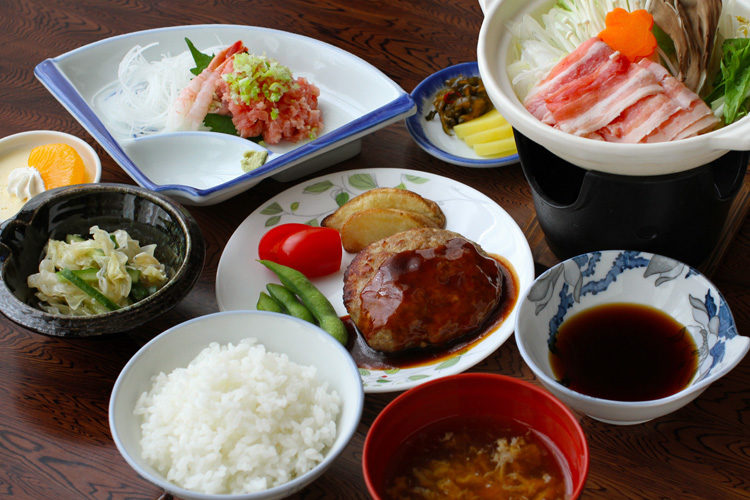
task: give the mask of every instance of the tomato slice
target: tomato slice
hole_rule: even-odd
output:
[[[277,254],[282,243],[289,235],[311,228],[312,226],[300,223],[287,223],[274,227],[264,234],[259,243],[258,252],[260,259],[274,261],[273,257]]]
[[[260,258],[270,260],[295,269],[301,272],[310,278],[328,275],[338,271],[341,265],[342,251],[340,236],[337,230],[331,228],[315,227],[297,223],[288,223],[276,227],[268,231],[261,239],[259,243],[258,253]]]

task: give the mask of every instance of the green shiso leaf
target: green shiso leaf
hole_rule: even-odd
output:
[[[192,55],[196,65],[196,67],[190,69],[190,72],[198,76],[205,68],[207,68],[214,56],[215,55],[211,55],[205,54],[199,51],[188,38],[184,38]]]
[[[216,132],[225,133],[231,135],[239,135],[234,125],[230,116],[226,115],[221,115],[214,113],[208,113],[202,123],[212,131]]]

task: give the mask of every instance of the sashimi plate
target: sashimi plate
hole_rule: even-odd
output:
[[[415,141],[423,150],[433,156],[446,162],[460,166],[478,168],[490,168],[513,164],[518,162],[519,158],[517,154],[489,158],[480,156],[462,140],[455,136],[446,134],[441,125],[440,119],[436,116],[430,120],[425,117],[434,109],[433,101],[438,91],[445,86],[445,81],[458,76],[480,76],[477,62],[467,62],[445,68],[427,77],[412,91],[411,95],[416,105],[416,113],[406,119],[407,128]]]
[[[278,282],[277,278],[257,260],[259,239],[274,225],[293,222],[316,225],[327,215],[351,198],[374,187],[401,187],[415,192],[438,203],[447,218],[447,229],[457,232],[478,243],[488,252],[505,258],[512,266],[518,280],[519,298],[534,280],[534,267],[531,251],[523,233],[511,217],[492,200],[475,189],[453,180],[426,172],[385,168],[345,171],[326,175],[298,184],[263,203],[240,224],[227,243],[219,261],[216,280],[216,296],[220,311],[254,309],[260,293],[268,282]],[[383,370],[360,368],[360,375],[366,393],[402,391],[429,380],[465,371],[493,353],[513,332],[518,299],[504,321],[493,331],[464,351],[459,351],[432,363],[407,368]],[[341,317],[348,314],[343,304],[343,274],[354,255],[345,252],[341,267],[337,273],[314,279],[313,283],[324,293]]]
[[[411,96],[379,70],[362,59],[332,45],[301,35],[260,27],[229,25],[192,25],[141,31],[101,40],[39,63],[35,69],[35,76],[102,146],[131,178],[142,186],[171,196],[188,205],[209,205],[218,203],[247,190],[264,178],[271,176],[282,181],[292,180],[358,154],[363,136],[414,113],[415,106]],[[176,55],[187,51],[186,37],[200,50],[228,45],[240,39],[254,53],[276,59],[291,70],[295,77],[304,77],[320,89],[319,103],[324,123],[323,130],[314,140],[269,146],[268,161],[262,166],[244,174],[240,162],[245,151],[263,148],[250,141],[234,136],[212,132],[185,132],[135,136],[122,133],[123,127],[102,114],[102,101],[114,92],[120,62],[131,47],[153,45],[142,52],[148,61],[160,61],[164,55]]]

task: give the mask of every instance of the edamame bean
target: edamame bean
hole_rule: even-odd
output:
[[[348,333],[345,326],[326,297],[300,272],[289,267],[267,260],[258,261],[276,274],[284,286],[299,297],[301,301],[309,310],[317,320],[320,327],[330,334],[343,345],[346,346],[348,339]]]
[[[288,314],[312,323],[316,323],[316,320],[308,308],[298,300],[294,293],[284,286],[274,283],[268,283],[266,287],[271,297],[283,305],[288,312]]]
[[[256,309],[263,311],[278,312],[276,313],[290,314],[285,309],[282,304],[275,299],[264,292],[260,292],[260,295],[256,305]]]

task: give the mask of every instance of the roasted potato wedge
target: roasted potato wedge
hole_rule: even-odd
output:
[[[325,227],[330,227],[341,231],[347,219],[357,212],[369,209],[396,209],[416,213],[431,219],[435,223],[432,227],[445,228],[445,216],[435,201],[426,199],[416,193],[404,189],[392,188],[374,188],[353,198],[322,220],[321,225]]]
[[[345,250],[352,253],[358,252],[371,243],[405,230],[423,227],[438,228],[434,220],[422,214],[405,210],[389,208],[370,208],[356,212],[347,219],[340,230],[342,244]]]

